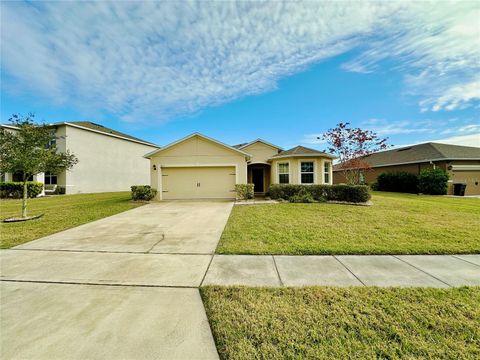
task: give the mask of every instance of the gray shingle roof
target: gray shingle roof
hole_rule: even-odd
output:
[[[371,154],[365,157],[364,161],[368,163],[371,167],[375,167],[398,164],[413,163],[419,163],[431,161],[463,159],[480,160],[480,147],[473,147],[435,143],[430,142],[396,149],[383,151]],[[334,170],[338,170],[340,168],[339,164],[334,166]]]
[[[324,152],[309,148],[301,146],[296,146],[296,147],[286,150],[280,152],[279,154],[272,156],[272,158],[278,157],[293,156],[309,155],[310,156],[315,155],[329,157],[333,158],[334,156],[330,154]]]
[[[102,125],[87,121],[68,121],[67,123],[80,126],[97,131],[107,134],[115,135],[118,136],[137,141],[152,145],[158,147],[158,145],[149,142],[129,135],[115,130],[104,126]],[[53,125],[60,125],[65,124],[65,123],[57,123]]]

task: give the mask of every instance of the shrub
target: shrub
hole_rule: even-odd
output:
[[[270,186],[270,197],[273,199],[280,199],[289,200],[292,196],[297,196],[294,200],[298,199],[298,195],[304,192],[308,193],[315,201],[323,201],[327,200],[334,201],[340,201],[360,203],[368,201],[371,197],[369,191],[368,186],[364,185],[346,185],[342,184],[332,185],[302,185],[280,184],[274,184]]]
[[[301,188],[298,192],[297,194],[293,195],[288,198],[288,201],[292,203],[312,203],[315,201],[311,193],[306,190],[305,188]]]
[[[132,199],[135,201],[143,200],[146,201],[152,200],[156,195],[158,191],[150,187],[152,186],[146,185],[133,185],[135,186],[131,186]]]
[[[23,196],[23,182],[0,182],[0,198],[10,198],[21,199]],[[28,198],[34,198],[41,194],[43,190],[43,183],[37,182],[27,182],[27,194]]]
[[[237,184],[235,185],[235,189],[237,196],[237,198],[241,200],[253,199],[254,197],[254,184]]]
[[[377,190],[382,191],[400,192],[407,193],[418,193],[418,178],[416,174],[405,172],[388,172],[386,173],[381,173],[377,178]]]
[[[419,185],[419,191],[424,194],[437,195],[443,195],[447,194],[448,182],[449,176],[443,169],[437,168],[435,169],[426,169],[421,171],[418,177]]]

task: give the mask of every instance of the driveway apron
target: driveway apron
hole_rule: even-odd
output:
[[[6,359],[24,358],[33,359],[65,358],[70,359],[216,359],[218,356],[198,289],[204,277],[233,205],[231,202],[161,202],[147,205],[36,240],[0,253],[1,267],[1,358]]]

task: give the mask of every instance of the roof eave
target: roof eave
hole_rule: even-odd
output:
[[[413,161],[407,162],[391,163],[375,165],[369,165],[370,168],[386,167],[390,166],[407,165],[422,163],[426,163],[438,161],[480,161],[480,158],[438,158],[434,159],[430,159]],[[335,169],[333,169],[333,171],[337,171],[354,169],[356,168],[347,168],[345,169],[339,168]]]
[[[226,144],[214,139],[197,132],[196,132],[169,144],[163,147],[146,154],[142,157],[149,158],[150,158],[154,155],[173,146],[189,139],[195,136],[198,136],[215,143],[219,145],[223,146],[233,151],[238,152],[244,155],[248,158],[251,158],[251,155],[243,151],[232,146]]]
[[[268,159],[269,160],[273,160],[281,158],[300,157],[321,157],[333,159],[335,159],[338,157],[328,154],[288,154],[286,155],[282,155],[274,156]]]

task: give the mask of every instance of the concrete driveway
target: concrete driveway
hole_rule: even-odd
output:
[[[233,205],[233,202],[161,202],[147,205],[106,218],[83,225],[18,246],[14,249],[89,251],[149,253],[210,254],[214,252]]]
[[[216,359],[218,356],[198,289],[204,277],[233,205],[231,202],[165,202],[151,204],[33,241],[9,250],[1,251],[1,321],[0,358],[5,359]]]

